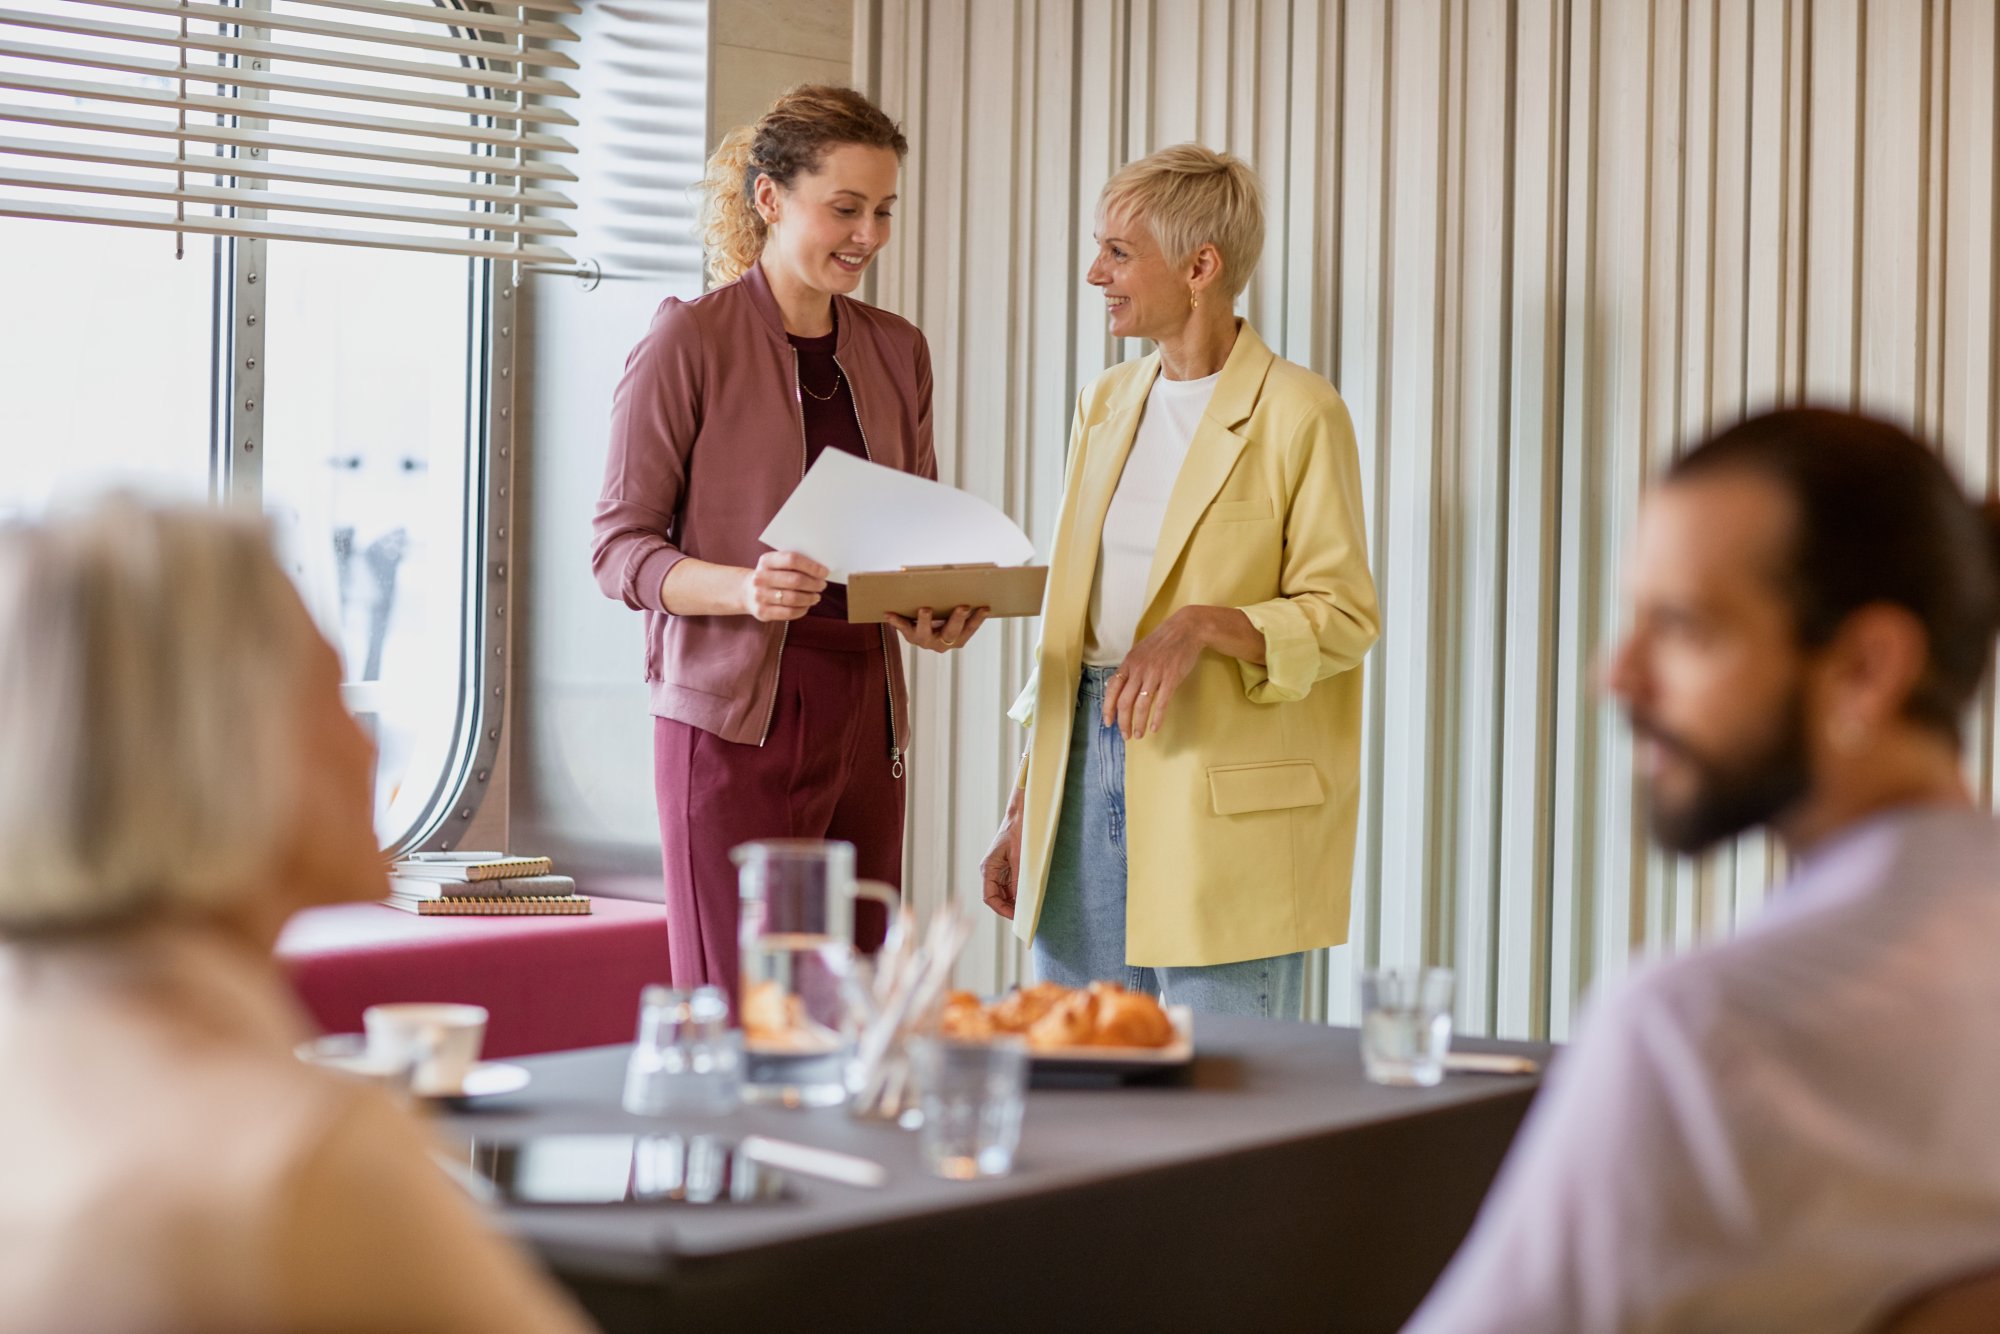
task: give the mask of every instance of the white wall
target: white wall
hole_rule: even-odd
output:
[[[853,7],[850,0],[712,0],[710,8],[713,59],[710,89],[711,144],[733,128],[756,121],[781,91],[801,83],[848,84],[851,80]]]
[[[1988,0],[1298,0],[860,0],[860,77],[911,135],[899,239],[882,263],[874,295],[925,327],[936,355],[940,462],[945,478],[1005,505],[1047,549],[1073,395],[1091,374],[1138,349],[1111,346],[1080,278],[1096,192],[1116,164],[1190,137],[1249,157],[1269,189],[1270,244],[1244,310],[1279,352],[1326,374],[1348,398],[1359,432],[1386,635],[1370,663],[1363,811],[1352,942],[1330,960],[1331,1015],[1351,1012],[1352,970],[1366,960],[1446,959],[1461,969],[1463,1024],[1510,1034],[1566,1034],[1579,996],[1638,952],[1677,948],[1755,913],[1776,866],[1760,840],[1695,865],[1659,859],[1636,828],[1626,732],[1590,689],[1593,661],[1621,624],[1618,561],[1644,480],[1694,436],[1757,407],[1804,398],[1881,410],[1939,438],[1969,486],[1986,488],[1995,464],[1996,18]],[[1014,621],[954,659],[919,664],[910,886],[925,899],[972,893],[1020,743],[1000,714],[1025,675],[1033,626]],[[1019,964],[995,932],[980,941],[970,980],[992,986]],[[1971,763],[1990,789],[1993,729],[1983,709]]]

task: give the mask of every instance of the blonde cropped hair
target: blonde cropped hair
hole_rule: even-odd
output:
[[[766,175],[782,188],[792,189],[800,175],[816,172],[830,149],[848,144],[890,148],[902,159],[909,147],[899,125],[864,95],[852,89],[833,85],[801,85],[783,93],[756,122],[727,133],[708,162],[700,193],[699,229],[711,282],[729,283],[759,261],[769,229],[754,205],[756,179]]]
[[[1115,207],[1147,226],[1171,265],[1184,265],[1203,244],[1214,244],[1222,259],[1221,287],[1231,300],[1245,289],[1261,256],[1264,239],[1264,209],[1261,184],[1255,171],[1239,158],[1190,142],[1165,148],[1122,167],[1106,184],[1097,203],[1100,216]]]
[[[286,835],[300,778],[296,714],[311,626],[259,520],[206,507],[159,505],[116,494],[73,513],[0,527],[0,799],[0,934],[27,935],[112,927],[147,916],[217,910],[252,891]]]

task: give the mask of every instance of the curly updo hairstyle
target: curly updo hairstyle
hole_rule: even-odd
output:
[[[719,285],[735,279],[757,262],[766,240],[768,228],[754,206],[757,178],[767,176],[782,188],[791,189],[801,175],[818,171],[828,150],[851,144],[892,149],[902,159],[909,145],[898,124],[859,91],[831,85],[801,85],[782,94],[754,125],[740,127],[727,135],[710,158],[702,185],[699,229],[711,282]]]

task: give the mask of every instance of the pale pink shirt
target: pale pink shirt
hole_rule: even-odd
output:
[[[0,1330],[8,1334],[166,1334],[340,1330],[582,1332],[583,1318],[517,1251],[497,1238],[432,1160],[423,1129],[378,1091],[300,1063],[290,1049],[305,1027],[271,960],[213,930],[153,928],[111,940],[0,946]]]
[[[1421,1334],[1658,1331],[1838,1332],[1868,1328],[1902,1300],[1965,1272],[2000,1265],[2000,826],[1986,814],[1929,807],[1874,817],[1815,850],[1760,918],[1734,939],[1650,967],[1591,1007],[1580,1041],[1559,1060],[1466,1243],[1410,1326]]]

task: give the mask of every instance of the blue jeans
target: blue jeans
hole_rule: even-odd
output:
[[[1125,743],[1116,726],[1104,727],[1100,716],[1111,667],[1084,667],[1079,688],[1066,779],[1045,894],[1032,949],[1038,978],[1075,987],[1100,979],[1159,996],[1167,1004],[1185,1004],[1199,1012],[1296,1019],[1302,1018],[1306,953],[1206,966],[1148,967],[1126,963],[1127,865],[1125,795]]]

